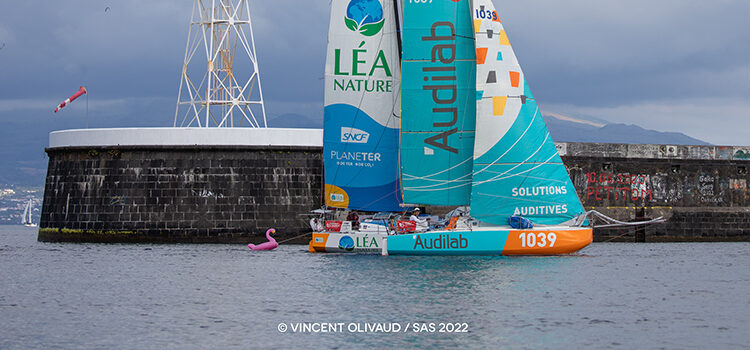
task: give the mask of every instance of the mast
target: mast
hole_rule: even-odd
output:
[[[401,27],[399,15],[399,7],[398,0],[393,0],[394,15],[396,28],[396,37],[397,41],[398,51],[399,60],[401,60],[402,56],[402,48]]]

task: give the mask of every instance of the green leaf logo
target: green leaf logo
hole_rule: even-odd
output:
[[[380,22],[362,25],[359,30],[362,35],[369,36],[373,36],[380,32],[384,25],[385,20],[381,20]]]
[[[351,19],[347,18],[345,18],[346,27],[353,31],[357,31],[358,29],[358,27],[357,22]]]
[[[352,0],[348,3],[345,19],[345,23],[348,29],[369,37],[378,34],[382,29],[385,22],[382,5],[379,0]]]

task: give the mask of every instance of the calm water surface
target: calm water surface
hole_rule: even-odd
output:
[[[0,226],[0,349],[245,349],[268,348],[442,348],[447,347],[528,349],[551,348],[746,348],[750,342],[750,243],[594,244],[572,257],[394,257],[308,254],[303,246],[285,245],[272,252],[251,252],[243,245],[138,245],[52,244],[36,242],[36,229]],[[434,332],[368,333],[348,332],[350,322],[362,326],[367,323],[397,322],[404,330],[407,323],[467,323],[469,333],[451,334]],[[279,323],[291,325],[316,322],[345,323],[343,333],[312,333],[278,332]]]

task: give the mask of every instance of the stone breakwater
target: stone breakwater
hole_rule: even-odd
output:
[[[664,216],[668,222],[644,227],[645,241],[750,241],[750,173],[750,147],[605,144],[585,143],[557,143],[558,149],[574,183],[578,195],[587,210],[596,210],[618,219],[626,221],[642,217],[652,218]],[[595,241],[616,240],[632,241],[634,237],[634,228],[595,229]]]
[[[313,146],[215,146],[89,146],[48,148],[49,162],[39,234],[40,241],[199,243],[242,243],[264,241],[264,231],[272,226],[277,229],[279,241],[309,232],[307,212],[322,206],[322,147]],[[747,186],[750,181],[750,147],[735,147],[558,143],[558,147],[585,208],[594,209],[621,220],[632,220],[638,217],[667,217],[667,223],[647,226],[640,233],[645,241],[750,241],[750,191]],[[595,240],[633,241],[636,237],[634,228],[595,230]],[[291,242],[306,243],[309,238],[303,236]],[[437,213],[440,208],[427,208]]]
[[[66,148],[46,149],[50,157],[38,240],[45,241],[117,242],[195,243],[241,243],[265,241],[264,232],[271,227],[276,228],[280,240],[309,231],[308,218],[301,215],[322,205],[322,182],[321,149],[313,147],[204,146],[166,147],[134,147]]]

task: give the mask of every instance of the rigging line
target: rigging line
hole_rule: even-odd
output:
[[[503,162],[501,163],[475,163],[478,164],[483,165],[502,166],[508,166],[517,164],[521,164],[518,162]],[[545,164],[560,165],[564,165],[564,163],[560,161],[550,161],[552,162],[548,162]],[[542,162],[535,161],[533,162],[526,162],[522,164],[538,164]],[[486,170],[486,172],[493,173],[497,173],[496,171],[488,170]]]
[[[661,223],[666,221],[664,217],[660,217],[650,220],[646,221],[632,222],[623,222],[607,216],[595,210],[592,210],[585,213],[586,216],[592,216],[592,219],[597,218],[606,221],[611,224],[607,225],[599,226],[600,227],[625,226],[633,226],[654,223]]]
[[[472,184],[473,183],[470,182],[466,183],[448,187],[440,188],[429,188],[411,187],[405,186],[404,189],[405,190],[417,192],[426,192],[443,191],[455,189],[464,187],[472,185]]]
[[[401,80],[402,74],[401,70],[402,50],[402,46],[400,34],[400,25],[398,11],[398,5],[397,0],[394,0],[392,5],[394,8],[395,25],[396,29],[394,33],[396,37],[398,54],[397,64],[398,70],[398,76],[394,72],[392,76],[394,83],[397,87],[391,95],[392,96],[391,101],[393,105],[391,109],[391,115],[386,125],[395,125],[400,135],[401,123],[401,101],[400,99],[402,87]],[[395,166],[400,169],[399,163]],[[399,113],[396,114],[397,108]],[[398,144],[400,146],[400,140]]]
[[[545,178],[532,176],[527,175],[526,177],[528,178],[547,181],[554,182],[556,182],[564,184],[567,184],[567,181],[563,180],[553,179],[549,178]],[[499,172],[495,172],[489,171],[488,172],[497,174],[501,174]],[[551,164],[553,165],[557,163],[546,163],[547,164]],[[541,164],[545,164],[545,163],[541,163]]]
[[[398,50],[399,62],[402,58],[402,52],[403,48],[402,41],[400,33],[402,29],[401,28],[401,24],[399,16],[400,16],[399,11],[398,0],[394,0],[392,6],[393,6],[394,16],[396,28],[396,34]]]
[[[405,175],[403,176],[407,178],[406,180],[415,181],[419,180],[424,181],[428,181],[442,183],[463,182],[469,182],[473,180],[469,179],[426,179],[419,177],[407,174],[403,174]],[[423,187],[429,187],[434,185],[427,185]]]
[[[497,176],[502,176],[500,175],[496,176],[493,178],[486,180],[485,180],[478,182],[474,182],[474,184],[478,185],[483,184],[488,182],[492,182],[499,181],[514,177],[519,176],[523,174],[534,170],[546,164],[547,163],[540,163],[540,164],[530,169],[514,174],[512,174],[508,176],[500,178]],[[550,159],[554,157],[554,155],[550,158]]]
[[[366,208],[382,200],[387,198],[387,197],[392,195],[397,194],[397,190],[395,190],[390,192],[389,192],[380,197],[375,199],[370,202],[363,205],[362,204],[362,208]],[[359,209],[362,210],[367,210],[365,209]]]
[[[540,163],[532,168],[506,177],[501,177],[507,174],[511,171],[528,163],[519,163],[512,168],[502,173],[497,173],[497,175],[492,178],[478,182],[474,181],[473,184],[480,185],[489,182],[493,182],[502,180],[517,176],[534,170],[544,165],[551,164],[556,164],[548,162],[554,158],[557,153],[555,153],[545,161]],[[440,184],[435,185],[431,185],[418,187],[409,187],[408,190],[419,191],[427,191],[423,189],[425,188],[439,186]],[[442,188],[439,190],[445,190],[459,188],[465,185],[459,185],[454,187]],[[532,155],[536,154],[541,150],[541,145]],[[451,182],[453,181],[448,180],[444,180],[443,183]],[[547,138],[542,142],[542,147],[543,145]],[[546,136],[549,136],[548,132]]]
[[[411,180],[420,180],[438,182],[451,182],[460,181],[462,182],[467,181],[471,181],[471,179],[462,179],[472,174],[470,173],[454,179],[449,180],[441,179],[434,179],[428,178],[434,175],[424,176],[419,176],[407,174],[403,175]],[[465,163],[465,160],[464,162],[461,163]]]
[[[287,242],[304,236],[309,235],[312,233],[308,232],[288,239],[276,242],[279,244]]]
[[[472,185],[472,181],[470,180],[463,181],[460,183],[454,183],[455,181],[446,180],[441,183],[423,186],[411,186],[405,185],[409,190],[418,191],[440,191],[452,189],[459,188]],[[404,181],[411,181],[408,179],[404,179]],[[451,187],[444,187],[449,186]]]
[[[556,224],[546,225],[534,223],[534,227],[559,227],[562,223],[569,222],[576,217],[573,215],[561,215],[557,214],[559,215],[554,215],[536,216],[536,218],[552,219],[556,218],[565,220],[560,224]],[[506,214],[482,214],[481,217],[509,217],[513,215]]]
[[[496,160],[491,163],[495,163],[497,162],[510,152],[521,140],[526,134],[529,130],[533,124],[534,120],[539,112],[538,106],[535,113],[526,129],[524,131],[512,145],[501,155],[495,159]],[[483,168],[473,173],[478,174],[484,171],[490,167],[490,165],[489,165]]]
[[[454,169],[473,159],[472,155],[465,160],[459,163],[454,166],[435,173],[423,176],[416,176],[412,175],[404,174],[404,176],[409,176],[420,179],[428,180],[429,177],[433,177]],[[465,175],[461,177],[456,179],[462,179],[460,178],[465,177],[468,175]]]
[[[549,137],[549,133],[545,134],[545,138],[537,149],[528,157],[522,162],[509,169],[503,173],[495,176],[494,177],[484,181],[483,182],[491,181],[499,177],[509,173],[509,172],[514,170],[522,165],[525,165],[528,160],[533,157],[540,152],[546,141]],[[554,154],[552,157],[548,158],[545,162],[540,164],[541,165],[546,164],[550,159],[554,158]],[[490,167],[488,166],[484,168],[483,167],[482,172]],[[538,167],[539,166],[532,168],[532,170]],[[557,154],[556,152],[555,150],[555,154]],[[480,172],[475,172],[478,173]]]

